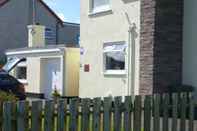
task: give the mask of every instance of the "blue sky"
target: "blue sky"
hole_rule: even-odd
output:
[[[60,18],[64,21],[69,22],[80,23],[80,0],[44,0],[49,6],[49,7],[53,9]]]

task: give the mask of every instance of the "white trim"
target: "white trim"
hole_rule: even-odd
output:
[[[104,5],[96,7],[93,7],[94,3],[94,0],[90,0],[90,5],[89,9],[90,7],[89,11],[89,15],[95,15],[100,13],[104,13],[107,12],[112,11],[110,4],[111,2],[110,1],[112,0],[109,0],[109,4]]]
[[[105,75],[126,75],[126,70],[106,70],[102,73]]]
[[[115,50],[107,51],[104,49],[106,47],[103,47],[103,74],[106,75],[114,75],[112,76],[126,75],[126,71],[127,73],[126,68],[126,56],[127,58],[125,51],[123,50],[124,51],[119,50]],[[110,53],[111,52],[121,52],[125,53],[125,66],[123,70],[114,70],[116,69],[112,70],[106,70],[106,53]],[[118,42],[109,42],[102,44],[104,45],[108,43],[116,45],[117,44],[122,45],[126,45],[126,43],[121,41],[120,43]],[[125,46],[125,49],[127,49],[127,46]]]
[[[18,55],[27,54],[40,53],[48,53],[59,52],[62,50],[60,49],[35,49],[31,50],[19,51],[12,51],[8,52],[10,51],[6,52],[6,55],[9,55],[7,56],[12,55]]]

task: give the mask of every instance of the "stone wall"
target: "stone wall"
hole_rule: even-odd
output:
[[[160,93],[166,91],[169,85],[180,85],[182,80],[181,81],[182,75],[182,40],[183,6],[183,0],[141,0],[141,30],[140,65],[140,94],[145,94]]]

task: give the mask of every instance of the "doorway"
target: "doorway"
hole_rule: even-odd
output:
[[[44,96],[46,99],[50,99],[52,96],[53,91],[56,90],[57,90],[60,95],[62,95],[63,86],[62,83],[62,75],[61,62],[61,58],[41,58],[41,89],[44,94]]]

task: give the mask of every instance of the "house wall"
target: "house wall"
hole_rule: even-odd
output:
[[[182,38],[183,4],[183,0],[141,0],[141,24],[140,57],[140,94],[145,94],[160,93],[164,92],[168,90],[168,86],[173,85],[177,85],[177,86],[181,85],[182,81]]]
[[[74,24],[74,23],[72,24],[64,24],[62,28],[61,26],[59,29],[58,36],[58,43],[61,44],[71,44],[78,45],[79,43],[79,39],[78,39],[80,32],[80,25],[78,24]]]
[[[33,23],[32,19],[33,9],[32,4],[33,0],[11,0],[7,2],[7,3],[0,7],[0,46],[1,44],[0,53],[0,59],[5,57],[4,52],[8,49],[12,49],[26,47],[28,46],[28,32],[27,25],[32,25]],[[75,44],[77,39],[73,38],[79,34],[79,26],[77,29],[70,27],[65,27],[61,25],[57,25],[58,21],[57,20],[41,3],[36,0],[36,7],[35,5],[36,11],[36,23],[39,23],[48,27],[54,28],[56,34],[56,29],[57,31],[57,35],[59,35],[57,40],[55,40],[55,43],[49,43],[52,44],[65,44],[69,43],[70,44]]]
[[[0,7],[0,57],[5,57],[4,53],[6,49],[10,49],[19,48],[26,46],[27,46],[28,40],[28,33],[27,26],[29,22],[28,15],[29,17],[29,1],[27,0],[20,0],[20,3],[19,0],[13,0],[9,2]]]
[[[77,26],[72,26],[75,25],[74,23],[69,25],[63,24],[62,24],[43,6],[40,2],[36,2],[36,19],[35,17],[36,23],[38,23],[54,30],[57,37],[55,40],[55,43],[51,43],[46,41],[46,42],[48,45],[61,44],[73,44],[73,45],[77,44],[76,38],[79,33],[79,29],[80,29],[79,25]]]
[[[137,27],[136,31],[137,33],[137,37],[135,41],[136,45],[136,55],[139,56],[139,49],[140,27],[140,0],[110,0],[110,4],[112,11],[94,15],[89,15],[89,10],[90,0],[85,0],[81,2],[81,16],[80,43],[82,48],[84,48],[84,53],[81,57],[80,81],[80,86],[79,93],[80,91],[79,97],[86,97],[109,96],[109,95],[118,96],[127,95],[131,92],[128,92],[127,78],[126,75],[121,76],[117,75],[113,75],[109,76],[103,74],[103,43],[110,42],[125,41],[127,45],[129,34],[128,36],[129,25],[126,18],[125,12],[127,13],[132,23],[135,23]],[[139,59],[136,57],[136,62],[135,60],[136,65],[135,72],[136,70],[135,87],[135,94],[138,94],[139,81]],[[90,72],[84,72],[84,65],[89,63],[90,67]]]
[[[190,85],[195,87],[197,92],[197,72],[196,68],[197,66],[197,62],[196,58],[197,54],[196,48],[197,50],[197,36],[196,38],[197,30],[197,25],[196,27],[197,19],[197,10],[196,5],[197,7],[197,1],[195,0],[185,0],[184,3],[184,19],[183,38],[183,84]]]

